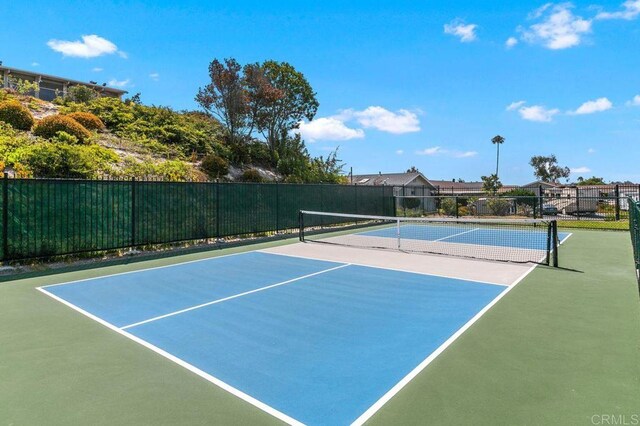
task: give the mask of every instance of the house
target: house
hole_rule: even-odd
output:
[[[483,182],[462,182],[453,180],[449,181],[437,180],[430,180],[430,183],[438,190],[437,195],[444,195],[461,196],[476,197],[487,196],[483,189]],[[515,185],[503,185],[498,191],[498,193],[505,193],[519,187]]]
[[[418,172],[408,172],[406,173],[384,173],[361,175],[353,175],[351,178],[351,184],[362,186],[391,186],[395,188],[394,195],[432,195],[436,189],[422,173]]]
[[[92,82],[87,83],[66,78],[49,75],[37,72],[21,70],[4,66],[0,65],[0,87],[9,88],[14,88],[19,80],[38,83],[38,89],[29,94],[41,100],[51,101],[60,96],[65,96],[70,87],[78,85],[88,87],[98,92],[101,96],[121,98],[127,91],[109,87]]]

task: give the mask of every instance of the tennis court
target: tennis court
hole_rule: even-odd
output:
[[[325,236],[332,244],[301,243],[132,272],[40,287],[40,291],[161,355],[279,419],[291,424],[363,424],[534,268],[535,264],[510,263],[380,250],[335,243],[338,236]],[[481,239],[463,240],[465,246],[489,243],[505,248],[510,240],[516,242],[511,251],[539,251],[538,234],[548,236],[546,232],[482,228],[468,232],[449,223],[447,229],[422,222],[420,232],[432,240],[477,233]],[[383,227],[374,230],[349,232],[349,236],[398,240],[398,235]],[[415,234],[415,224],[401,227],[409,237]]]

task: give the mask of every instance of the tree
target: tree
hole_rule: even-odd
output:
[[[411,166],[411,168],[407,169],[406,173],[419,173],[418,167],[417,169],[415,166]]]
[[[593,185],[605,185],[606,183],[603,178],[594,176],[590,177],[592,178],[583,179],[585,178],[580,177],[576,180],[578,180],[577,186]]]
[[[481,179],[483,183],[482,191],[490,195],[496,195],[498,191],[503,185],[496,174],[493,174],[489,176],[482,176]]]
[[[495,175],[497,176],[499,175],[498,171],[499,171],[499,146],[505,142],[505,138],[499,135],[495,135],[491,140],[492,144],[496,145],[497,147],[497,156],[496,167],[496,171]]]
[[[249,104],[241,65],[233,58],[228,58],[222,63],[216,59],[209,64],[209,75],[211,82],[204,87],[199,89],[195,99],[206,112],[218,118],[224,125],[230,141],[235,142],[250,134],[252,129]]]
[[[312,120],[317,111],[319,104],[316,98],[316,94],[302,73],[298,72],[293,66],[285,62],[266,61],[259,66],[254,63],[248,83],[250,93],[254,93],[256,128],[263,135],[273,154],[277,151],[283,132],[298,128],[299,124],[303,119]]]
[[[552,154],[548,156],[533,156],[529,163],[534,169],[534,176],[538,179],[544,182],[550,182],[557,183],[560,178],[568,178],[570,175],[570,169],[567,167],[563,167],[559,166],[555,155]]]

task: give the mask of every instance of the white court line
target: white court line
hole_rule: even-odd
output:
[[[303,423],[254,398],[247,394],[200,369],[144,340],[121,329],[61,298],[49,292],[42,287],[38,287],[37,290],[108,328],[113,331],[147,348],[163,357],[168,359],[235,396],[288,424],[298,426],[304,426]]]
[[[99,275],[94,277],[53,284],[42,286],[40,288],[45,288],[59,286],[93,280],[111,277],[136,273],[160,269],[175,267],[187,264],[228,257],[251,253],[258,250],[254,250],[250,251],[245,251],[217,256],[213,256],[201,259],[192,260],[154,267],[144,268],[128,271],[104,275]],[[121,265],[112,265],[115,266],[123,266]]]
[[[346,267],[351,265],[348,263],[313,273],[298,277],[274,284],[255,289],[227,297],[197,305],[148,319],[121,327],[122,331],[123,330],[177,315],[195,310],[244,296],[284,285],[322,274]]]
[[[371,265],[363,263],[349,262],[349,265],[367,267],[377,269],[416,274],[421,275],[438,277],[452,279],[475,283],[501,286],[506,287],[510,284],[504,284],[478,280],[467,278],[461,278],[439,274],[415,271],[405,270],[397,268],[391,268]],[[316,258],[314,257],[267,251],[268,249],[262,249],[256,251],[267,254],[297,258],[315,260],[320,260],[328,262],[335,262],[337,261]],[[467,259],[473,261],[481,261],[483,260]]]
[[[461,235],[473,232],[478,230],[481,228],[475,228],[470,230],[469,230],[455,234],[438,239],[432,241],[435,241],[433,242],[442,241],[446,239],[455,237]]]
[[[535,264],[519,277],[512,285],[508,287],[451,336],[439,347],[426,358],[415,368],[377,401],[352,423],[352,426],[361,426],[368,420],[422,371],[439,355],[457,339],[501,299],[526,277],[526,276],[539,265]]]

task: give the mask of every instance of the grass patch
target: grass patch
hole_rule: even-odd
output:
[[[629,231],[629,224],[628,220],[613,221],[587,220],[558,220],[558,226],[562,228],[576,228],[583,229],[606,230],[619,230],[623,231],[625,230]]]

